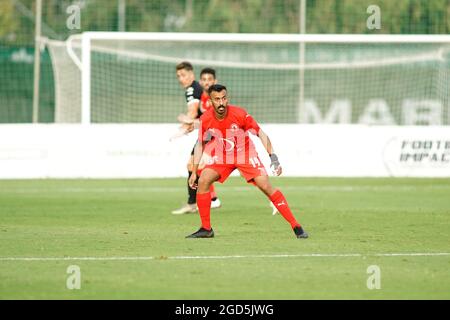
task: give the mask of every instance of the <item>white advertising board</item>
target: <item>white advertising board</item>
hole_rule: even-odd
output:
[[[59,124],[19,125],[0,125],[0,179],[41,178],[132,178],[177,177],[186,176],[186,163],[197,136],[196,132],[170,142],[169,138],[177,131],[178,126],[174,124],[133,124],[63,125]],[[269,135],[283,167],[284,176],[326,177],[450,177],[450,127],[438,126],[394,126],[269,124],[261,126]],[[262,161],[268,169],[269,158],[259,142],[257,146]]]

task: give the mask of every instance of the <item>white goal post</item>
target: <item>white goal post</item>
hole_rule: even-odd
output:
[[[347,35],[325,34],[254,34],[109,32],[86,32],[80,35],[71,36],[66,42],[66,53],[81,70],[81,123],[86,124],[93,122],[132,122],[136,119],[145,121],[147,113],[153,112],[145,104],[153,98],[160,107],[177,87],[174,69],[176,63],[185,60],[191,61],[198,72],[197,66],[208,66],[219,69],[218,80],[243,77],[242,83],[238,82],[229,91],[248,85],[237,103],[268,116],[273,116],[273,122],[399,124],[425,124],[450,125],[450,35]],[[97,95],[105,94],[94,103],[103,104],[93,120],[93,87]],[[306,45],[306,55],[303,62],[296,50],[302,42]],[[157,86],[161,96],[156,98],[144,92],[153,86]],[[158,72],[165,73],[170,72],[174,83],[168,83],[168,78],[157,78]],[[300,69],[307,72],[304,82],[295,78]],[[167,122],[170,114],[165,113],[158,116],[156,121]],[[111,91],[114,96],[109,101],[105,89],[112,85]],[[305,92],[305,102],[297,95],[296,90]],[[128,112],[124,109],[135,104],[140,106]],[[271,111],[272,106],[279,103],[279,111]],[[178,86],[178,94],[182,99],[182,91]],[[394,105],[391,111],[388,107],[389,103]],[[170,86],[169,94],[163,91]],[[93,52],[97,55],[93,63]],[[110,75],[108,69],[115,69]],[[136,90],[129,94],[123,94],[132,90]],[[54,68],[60,67],[54,62]],[[268,78],[263,84],[262,78]],[[255,96],[250,95],[256,90]]]

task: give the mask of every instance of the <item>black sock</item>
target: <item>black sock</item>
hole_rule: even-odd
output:
[[[187,184],[188,190],[188,204],[195,204],[196,202],[196,195],[197,191],[196,189],[192,189],[189,185],[189,177],[191,176],[192,172],[190,171],[187,172],[189,173],[188,180],[188,186]],[[198,179],[197,177],[197,181],[198,183]]]

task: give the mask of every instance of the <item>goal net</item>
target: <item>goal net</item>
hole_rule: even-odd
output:
[[[175,74],[175,65],[185,59],[194,65],[197,81],[202,67],[216,68],[218,82],[227,86],[231,103],[244,107],[261,123],[352,123],[380,125],[449,125],[450,118],[450,36],[378,35],[292,35],[260,34],[140,33],[89,32],[63,42],[47,41],[52,58],[56,82],[56,122],[112,123],[174,123],[178,114],[185,111],[184,91],[178,83]]]

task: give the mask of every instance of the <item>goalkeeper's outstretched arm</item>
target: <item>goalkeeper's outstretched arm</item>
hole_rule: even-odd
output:
[[[280,164],[277,156],[274,152],[274,150],[270,139],[266,133],[261,129],[259,129],[258,136],[266,150],[270,157],[271,161],[271,165],[270,165],[273,171],[277,176],[281,175],[282,171],[282,168]]]

